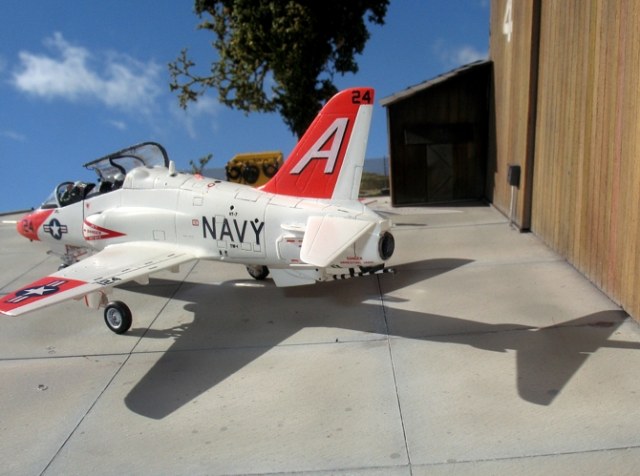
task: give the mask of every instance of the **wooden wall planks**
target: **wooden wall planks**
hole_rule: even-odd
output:
[[[531,230],[540,236],[636,318],[640,318],[640,184],[640,3],[633,0],[541,0],[539,4],[539,62],[535,68],[535,15],[530,2],[512,1],[513,30],[510,43],[502,32],[508,0],[494,0],[492,4],[491,47],[495,79],[495,152],[494,203],[502,210],[508,202],[503,169],[507,163],[523,163],[532,183]],[[525,127],[514,120],[535,114],[533,153],[527,155]],[[537,79],[536,104],[525,103],[522,89],[530,90],[531,74]],[[526,216],[526,190],[520,190],[518,216],[520,224]]]

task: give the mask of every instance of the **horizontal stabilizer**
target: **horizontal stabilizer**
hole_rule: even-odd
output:
[[[327,267],[361,236],[374,227],[374,223],[366,221],[328,216],[314,216],[309,218],[302,244],[300,256],[304,262],[320,267]]]

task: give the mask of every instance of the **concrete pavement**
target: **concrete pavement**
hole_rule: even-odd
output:
[[[116,291],[117,298],[126,301],[134,312],[133,329],[122,337],[108,331],[100,313],[70,302],[22,317],[0,319],[0,474],[295,474],[299,473],[396,475],[485,474],[635,474],[640,458],[640,420],[636,409],[640,390],[640,329],[635,322],[534,235],[515,232],[501,214],[487,206],[392,209],[383,198],[370,205],[394,215],[398,273],[285,289],[251,280],[241,266],[200,261],[183,267],[179,274],[160,273],[147,286],[129,285]],[[26,242],[6,223],[0,227],[0,293],[4,294],[55,270],[58,263],[40,244]]]

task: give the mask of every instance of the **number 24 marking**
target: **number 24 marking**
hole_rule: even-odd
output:
[[[369,90],[366,90],[363,95],[361,90],[356,90],[352,92],[352,103],[355,104],[371,104],[371,95]]]

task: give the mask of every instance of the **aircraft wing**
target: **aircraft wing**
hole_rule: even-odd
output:
[[[140,279],[164,269],[175,267],[183,263],[196,259],[195,254],[188,249],[165,243],[153,242],[132,242],[112,245],[93,255],[62,270],[58,271],[0,299],[0,313],[12,316],[16,316],[58,303],[70,299],[77,298],[133,280]]]
[[[372,222],[329,216],[313,216],[308,219],[300,254],[301,259],[307,263],[320,267],[325,267],[329,265],[360,237],[376,225]]]

